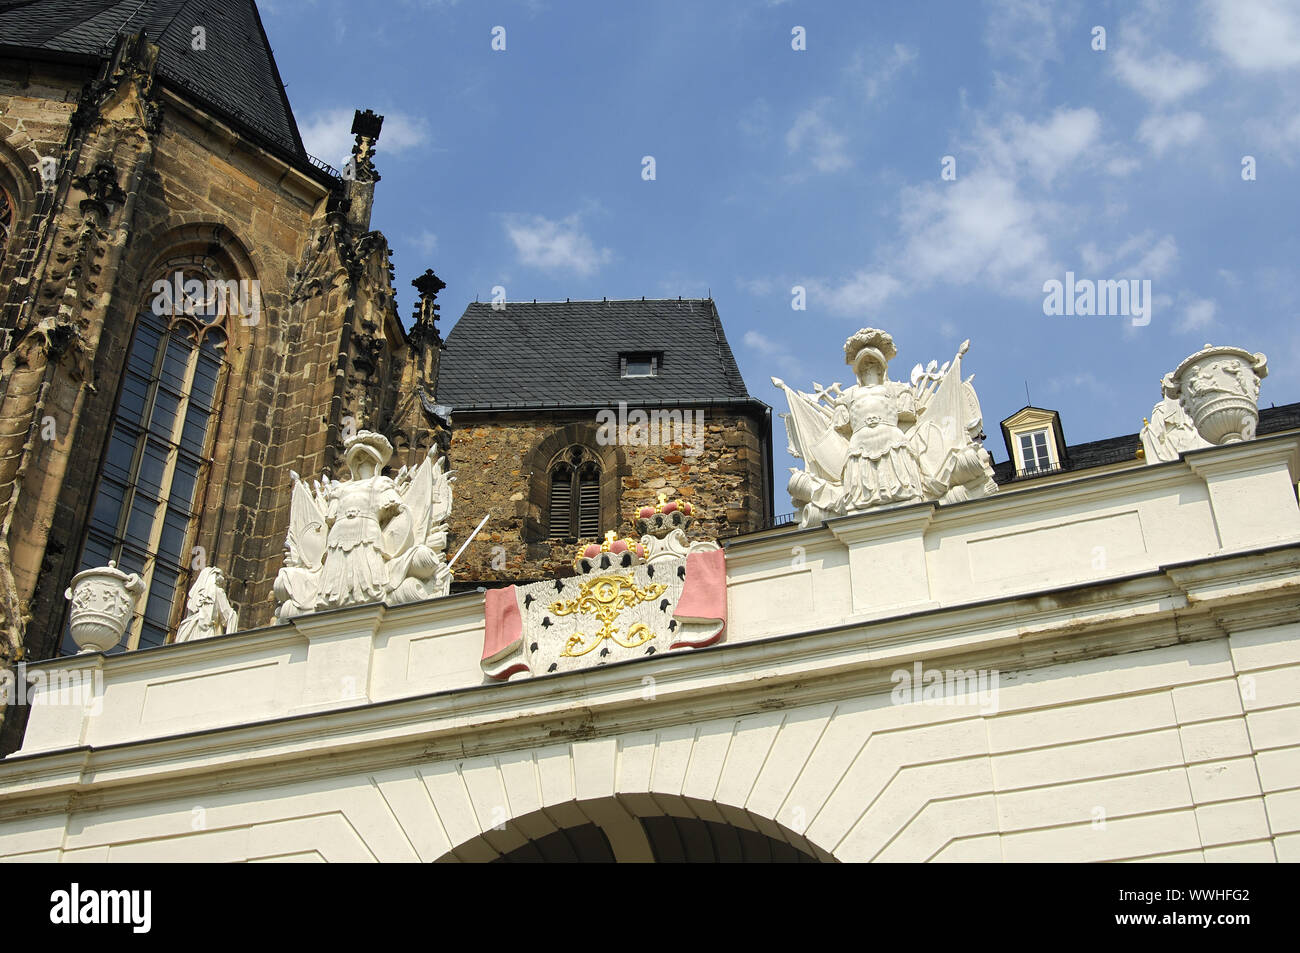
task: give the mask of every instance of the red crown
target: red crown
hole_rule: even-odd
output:
[[[574,562],[574,567],[577,572],[584,573],[597,569],[606,569],[612,566],[627,567],[638,565],[645,557],[645,548],[638,542],[632,538],[617,539],[615,532],[611,529],[601,543],[590,543],[580,548]]]
[[[680,528],[684,529],[692,520],[695,512],[693,505],[689,501],[680,500],[668,501],[666,494],[660,493],[658,504],[643,506],[638,512],[636,523],[637,530],[642,534],[662,535],[673,529]]]

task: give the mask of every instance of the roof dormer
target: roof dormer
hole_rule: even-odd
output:
[[[1017,478],[1047,473],[1064,468],[1067,463],[1063,433],[1059,415],[1056,411],[1027,406],[1000,422],[1009,458],[1012,462]]]

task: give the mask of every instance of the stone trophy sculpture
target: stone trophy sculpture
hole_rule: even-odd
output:
[[[897,354],[891,335],[871,327],[859,331],[845,343],[845,362],[852,367],[858,383],[842,390],[838,382],[825,389],[816,383],[812,394],[795,391],[775,377],[772,382],[785,392],[791,410],[784,417],[791,455],[806,462],[804,471],[793,470],[788,489],[804,528],[827,518],[865,511],[876,507],[924,501],[957,502],[997,492],[990,459],[983,447],[983,416],[971,380],[961,378],[961,360],[970,344],[964,341],[953,361],[937,369],[937,362],[914,367],[909,384],[888,379],[888,364]]]
[[[413,471],[404,466],[394,479],[381,473],[393,453],[391,444],[380,434],[362,430],[345,441],[345,457],[351,479],[335,481],[327,477],[310,488],[295,472],[285,562],[274,583],[274,594],[280,604],[275,615],[279,623],[309,612],[382,601],[392,606],[448,594],[452,576],[445,554],[454,475],[448,472],[436,445]]]
[[[1183,360],[1175,371],[1165,375],[1161,382],[1163,398],[1153,409],[1150,422],[1145,423],[1141,436],[1146,464],[1174,461],[1185,451],[1254,439],[1258,422],[1258,402],[1261,381],[1268,375],[1267,359],[1264,354],[1235,347],[1206,345],[1202,349]]]
[[[237,632],[238,614],[229,601],[225,591],[226,579],[223,572],[216,567],[208,566],[203,569],[187,595],[187,615],[179,624],[174,642],[179,643],[210,638]]]

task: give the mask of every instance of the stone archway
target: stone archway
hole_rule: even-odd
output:
[[[569,802],[505,820],[443,855],[438,862],[536,863],[541,862],[704,862],[803,863],[836,862],[831,855],[779,823],[742,810],[679,795],[623,795]]]

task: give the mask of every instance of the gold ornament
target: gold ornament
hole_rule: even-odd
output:
[[[571,600],[558,600],[549,606],[550,611],[561,616],[581,612],[591,612],[602,621],[601,628],[588,645],[588,635],[578,632],[568,638],[561,657],[580,657],[594,650],[608,638],[624,648],[636,648],[656,637],[647,625],[639,623],[632,626],[627,635],[627,642],[620,638],[615,623],[624,608],[652,600],[662,595],[667,589],[667,584],[653,584],[643,587],[636,585],[632,576],[604,575],[582,582],[578,597]]]

